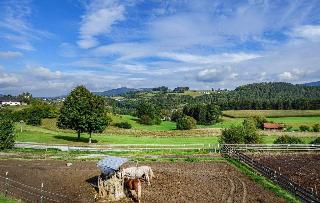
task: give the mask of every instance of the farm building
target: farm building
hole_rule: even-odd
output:
[[[264,130],[281,130],[285,127],[284,126],[283,124],[275,123],[265,123],[263,124]]]
[[[14,106],[18,106],[23,104],[21,100],[20,99],[12,98],[0,98],[0,105],[4,106],[5,105]]]

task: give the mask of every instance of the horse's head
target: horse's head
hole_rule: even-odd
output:
[[[123,172],[121,170],[117,170],[119,171],[116,171],[116,177],[120,179],[124,178],[123,177]]]

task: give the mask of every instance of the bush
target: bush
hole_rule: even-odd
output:
[[[152,125],[153,123],[153,121],[150,116],[146,115],[142,115],[139,120],[140,123],[143,124],[148,125]]]
[[[320,130],[320,124],[314,124],[313,127],[313,131],[315,132],[319,132]]]
[[[305,125],[302,125],[299,127],[300,131],[310,131],[310,127]]]
[[[178,120],[184,117],[184,115],[182,111],[180,110],[174,110],[171,115],[171,121],[177,122]]]
[[[34,115],[36,116],[29,117],[26,122],[28,126],[29,125],[36,126],[40,126],[41,124],[41,117]]]
[[[14,147],[14,125],[12,121],[8,119],[2,119],[4,118],[0,119],[0,148],[1,150],[6,149],[10,149]]]
[[[188,130],[196,128],[196,120],[193,118],[189,116],[184,116],[184,117],[178,120],[177,123],[177,127],[175,127],[179,130]]]
[[[267,123],[268,122],[266,118],[267,117],[261,116],[254,116],[253,119],[255,120],[256,126],[257,128],[262,129],[264,128],[264,123]]]
[[[296,137],[289,136],[287,135],[283,135],[285,136],[281,136],[277,138],[274,142],[274,144],[303,144],[303,142],[300,138]]]
[[[132,127],[132,125],[130,123],[126,122],[119,122],[121,123],[116,123],[115,126],[119,128],[127,129],[131,129]]]
[[[320,144],[320,137],[317,137],[316,139],[309,143],[312,144]]]
[[[233,144],[252,144],[259,143],[261,142],[260,137],[256,131],[255,124],[253,120],[251,119],[247,119],[243,122],[243,126],[231,126],[230,128],[222,130],[222,135],[220,139],[220,143]]]

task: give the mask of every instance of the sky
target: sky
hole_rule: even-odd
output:
[[[25,91],[30,92],[35,96],[53,96],[64,95],[77,85],[85,85],[92,91],[101,91],[121,87],[136,88],[166,86],[173,88],[179,86],[188,86],[194,89],[228,88],[232,89],[240,85],[257,82],[281,81],[295,84],[320,80],[320,0],[188,0],[0,0],[0,94],[18,94]]]

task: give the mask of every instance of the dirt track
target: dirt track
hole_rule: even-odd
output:
[[[198,162],[194,163],[180,162],[173,163],[171,162],[152,162],[148,163],[139,163],[149,165],[153,168],[156,178],[149,187],[143,184],[142,202],[285,202],[276,196],[271,192],[267,191],[250,180],[225,162]],[[100,173],[96,167],[96,162],[74,162],[71,167],[67,167],[65,161],[32,161],[2,160],[0,163],[0,174],[3,176],[7,170],[10,178],[32,186],[39,187],[43,181],[44,189],[58,194],[65,195],[73,202],[93,202],[93,198],[96,192],[90,183],[95,183],[96,177]],[[122,202],[130,202],[130,200],[125,200]]]

